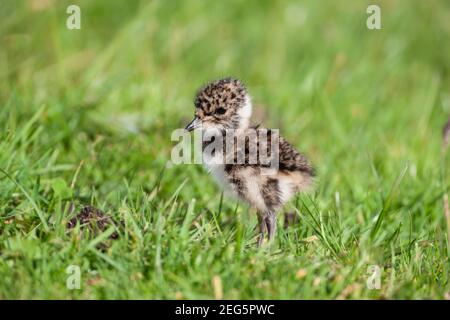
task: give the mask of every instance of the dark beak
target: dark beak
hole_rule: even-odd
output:
[[[193,131],[201,125],[201,121],[197,116],[186,126],[185,130],[189,132]]]

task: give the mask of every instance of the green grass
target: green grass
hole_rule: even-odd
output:
[[[213,280],[221,279],[224,299],[289,299],[382,298],[397,299],[426,298],[443,299],[450,290],[449,246],[442,199],[450,186],[449,161],[441,155],[441,130],[450,112],[450,7],[448,1],[378,1],[382,14],[382,31],[366,29],[366,8],[372,1],[211,1],[50,1],[50,5],[36,11],[29,1],[0,0],[0,299],[32,298],[81,299],[215,298]],[[264,125],[280,129],[283,136],[310,157],[320,173],[315,193],[301,196],[288,207],[299,215],[299,223],[283,229],[283,214],[279,220],[279,231],[273,246],[264,250],[255,249],[256,215],[234,200],[225,198],[199,165],[169,166],[172,130],[183,127],[193,115],[193,94],[204,82],[224,76],[236,76],[247,84]],[[95,236],[66,228],[72,201],[77,211],[84,205],[93,205],[111,215],[118,223],[118,240],[105,240],[110,233]],[[65,8],[77,2],[82,10],[82,30],[67,30]],[[67,266],[78,265],[81,270],[81,290],[66,288]],[[382,267],[381,290],[369,290],[366,285],[370,265]],[[95,244],[107,242],[103,251]]]

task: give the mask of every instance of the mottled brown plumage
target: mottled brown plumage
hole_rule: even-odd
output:
[[[274,238],[276,227],[276,213],[298,192],[307,190],[312,184],[315,173],[313,168],[304,156],[296,150],[274,130],[248,126],[252,107],[250,98],[246,89],[242,82],[236,79],[227,78],[210,83],[197,92],[195,100],[195,118],[185,129],[189,131],[201,127],[204,135],[203,148],[205,165],[220,184],[226,189],[253,207],[257,209],[260,229],[258,244],[261,245],[264,239],[264,235],[268,233],[269,240]],[[205,161],[207,153],[217,140],[226,136],[231,140],[224,139],[222,150],[214,148],[210,158]],[[277,146],[274,151],[271,147],[272,143]],[[236,143],[239,139],[242,143]]]
[[[241,82],[235,79],[224,79],[210,83],[200,90],[198,92],[195,99],[196,115],[206,123],[210,123],[212,125],[219,125],[225,128],[232,128],[236,129],[241,127],[240,122],[241,117],[239,116],[238,111],[241,105],[245,104],[247,95],[247,91]]]

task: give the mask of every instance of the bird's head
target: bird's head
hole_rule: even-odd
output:
[[[244,85],[240,80],[229,78],[218,80],[208,84],[199,90],[195,98],[195,117],[186,128],[187,131],[191,131],[201,126],[206,129],[244,129],[248,127],[252,108],[250,98]]]

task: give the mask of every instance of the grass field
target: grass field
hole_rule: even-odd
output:
[[[0,0],[0,299],[150,299],[361,299],[443,299],[450,296],[449,234],[443,208],[443,195],[448,193],[450,160],[442,153],[442,129],[450,112],[450,4],[446,1],[377,1],[381,9],[382,30],[368,30],[366,25],[368,1],[139,1],[64,1],[48,0],[18,1]],[[221,192],[200,165],[169,166],[173,129],[184,127],[194,114],[193,97],[197,88],[207,81],[225,76],[242,78],[252,94],[257,119],[276,129],[313,161],[319,173],[314,193],[300,196],[286,208],[298,216],[298,222],[283,228],[283,213],[279,218],[279,232],[272,246],[259,251],[255,246],[257,215],[232,199],[222,198]],[[67,228],[67,224],[86,204],[100,209],[117,222],[117,239],[110,239],[114,226],[98,233]],[[81,30],[66,29],[66,6],[75,3],[81,7]],[[72,290],[66,286],[69,265],[81,268],[81,288]],[[381,288],[372,290],[366,284],[374,265],[381,268]]]

